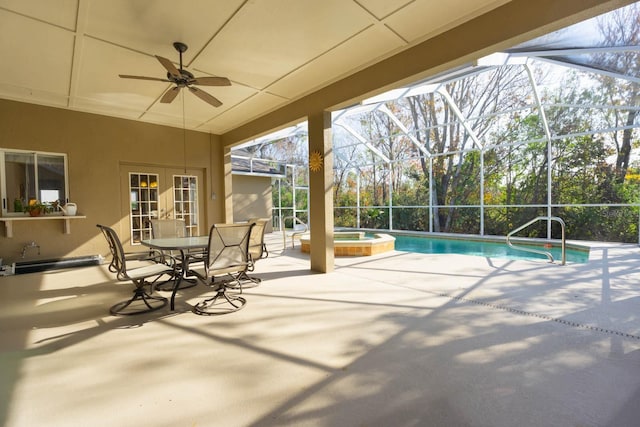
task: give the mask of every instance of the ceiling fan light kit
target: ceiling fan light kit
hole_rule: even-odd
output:
[[[166,58],[156,55],[154,56],[167,71],[167,75],[166,79],[151,77],[120,74],[118,77],[132,79],[158,81],[166,82],[175,84],[175,86],[167,90],[160,99],[160,103],[171,103],[176,97],[181,89],[186,87],[192,93],[205,102],[215,107],[221,106],[222,102],[210,94],[194,86],[230,86],[231,83],[227,77],[196,77],[190,72],[183,68],[182,54],[188,49],[187,45],[181,42],[174,42],[173,46],[179,53],[179,68],[176,68],[172,61]]]

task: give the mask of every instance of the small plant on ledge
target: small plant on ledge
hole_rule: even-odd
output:
[[[52,208],[48,205],[42,203],[37,200],[30,200],[28,204],[24,208],[24,212],[29,214],[30,216],[35,217],[51,212]]]

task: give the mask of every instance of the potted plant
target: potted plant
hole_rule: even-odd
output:
[[[15,198],[14,203],[14,212],[23,212],[24,210],[24,206],[22,200],[19,198]]]
[[[31,217],[36,217],[51,211],[51,207],[45,204],[44,204],[37,200],[30,200],[28,204],[24,208],[24,212],[28,213]]]

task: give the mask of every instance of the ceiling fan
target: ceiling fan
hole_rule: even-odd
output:
[[[180,67],[178,70],[170,60],[160,56],[154,55],[157,59],[167,71],[167,79],[160,78],[120,74],[119,77],[133,79],[159,81],[173,83],[176,85],[165,92],[160,101],[162,103],[171,103],[176,97],[181,89],[185,87],[195,95],[204,101],[215,107],[221,106],[222,102],[208,93],[191,85],[214,86],[230,86],[231,84],[228,78],[222,77],[196,77],[190,72],[184,69],[183,70],[182,55],[188,48],[186,44],[179,42],[174,42],[173,46],[179,52],[180,60]]]

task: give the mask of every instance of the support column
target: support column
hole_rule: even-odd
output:
[[[308,115],[309,162],[309,189],[310,245],[311,270],[324,273],[334,271],[333,214],[333,156],[331,126],[331,113],[323,111]]]
[[[229,224],[234,222],[233,215],[233,204],[232,173],[231,150],[229,147],[225,147],[224,150],[224,222]]]

